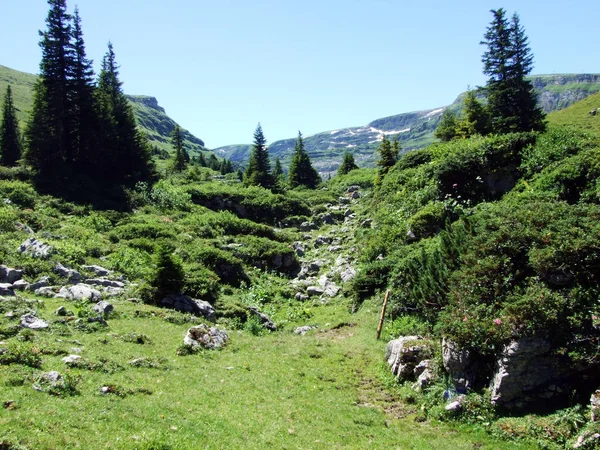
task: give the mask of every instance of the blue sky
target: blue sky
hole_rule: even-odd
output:
[[[486,0],[450,1],[262,0],[175,0],[171,2],[151,0],[67,0],[70,11],[78,4],[88,53],[98,67],[110,39],[114,46],[126,93],[154,95],[172,118],[203,140],[209,148],[238,143],[250,143],[256,124],[260,121],[268,142],[296,136],[299,129],[306,136],[322,131],[365,124],[380,117],[450,104],[466,87],[486,84],[480,59],[485,47],[479,45],[491,17],[489,10],[501,7],[519,14],[536,60],[533,74],[599,72],[597,19],[600,15],[600,3],[596,0],[540,0],[492,2]],[[37,74],[40,56],[37,30],[44,29],[48,6],[45,0],[0,0],[0,65]]]

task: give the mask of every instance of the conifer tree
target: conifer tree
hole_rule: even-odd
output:
[[[397,137],[394,140],[392,144],[384,134],[382,141],[377,150],[379,153],[380,157],[376,164],[380,167],[375,181],[376,184],[380,184],[390,168],[396,164],[398,158],[400,147]]]
[[[21,157],[22,149],[22,141],[15,109],[12,96],[12,89],[8,84],[4,100],[2,120],[0,124],[0,164],[6,166],[15,166]]]
[[[489,76],[486,87],[488,102],[487,106],[491,119],[492,132],[501,133],[544,130],[544,113],[537,107],[535,94],[531,82],[524,78],[531,72],[533,60],[523,28],[520,24],[518,16],[514,15],[511,22],[506,17],[505,10],[501,8],[497,10],[490,10],[494,18],[488,27],[481,44],[486,45],[487,49],[484,53],[482,60],[484,67],[483,73]]]
[[[273,174],[273,176],[277,184],[282,185],[285,183],[285,174],[282,167],[279,157],[276,157],[274,165]]]
[[[305,149],[302,134],[299,132],[295,145],[294,153],[290,165],[288,177],[289,187],[294,188],[298,186],[304,186],[310,189],[314,189],[321,180],[317,172],[313,167],[308,154]]]
[[[110,180],[117,183],[132,186],[137,182],[151,180],[155,175],[155,170],[151,156],[151,151],[145,137],[137,129],[133,110],[122,90],[122,84],[118,77],[118,68],[113,47],[109,42],[107,52],[103,59],[101,71],[99,77],[97,93],[104,134],[102,161],[97,168],[109,176]],[[96,173],[99,177],[103,175]]]
[[[39,173],[42,177],[51,176],[55,177],[65,172],[65,163],[72,161],[70,120],[69,113],[70,105],[68,91],[69,93],[70,76],[73,70],[73,49],[71,43],[71,35],[70,16],[66,11],[66,0],[47,0],[50,7],[46,20],[47,30],[40,33],[41,39],[42,59],[40,65],[40,75],[34,87],[33,100],[33,106],[27,130],[28,148],[26,159]]]
[[[207,167],[207,162],[205,158],[203,153],[201,152],[200,152],[197,159],[198,163],[201,167]]]
[[[184,152],[183,140],[181,135],[181,131],[180,126],[176,125],[172,133],[171,138],[171,142],[175,152],[173,163],[173,171],[179,172],[183,171],[187,167],[187,163],[185,159]]]
[[[219,171],[221,165],[217,158],[214,154],[211,154],[209,158],[206,166],[216,171]]]
[[[443,142],[449,142],[457,137],[458,122],[458,118],[455,112],[449,109],[446,109],[443,114],[440,122],[434,133],[435,137],[439,139]]]
[[[231,162],[231,160],[227,159],[226,162],[225,172],[228,173],[233,173],[234,171],[233,166]]]
[[[337,175],[344,175],[350,172],[351,171],[359,168],[355,162],[353,155],[349,152],[347,150],[344,154],[342,163],[338,169]]]
[[[477,99],[475,91],[471,90],[468,90],[463,103],[463,115],[457,125],[457,135],[461,137],[466,138],[476,135],[486,135],[491,132],[489,115],[487,110]]]
[[[259,123],[255,131],[252,152],[248,167],[244,175],[244,183],[247,185],[260,186],[269,189],[273,188],[275,184],[271,171],[266,141],[260,123]]]

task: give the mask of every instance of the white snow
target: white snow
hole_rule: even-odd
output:
[[[352,148],[356,147],[356,145],[350,144],[345,147],[347,148]]]
[[[444,108],[440,108],[431,111],[424,116],[425,117],[431,117],[440,113],[444,111]]]
[[[340,132],[342,130],[334,130],[330,132],[330,135],[333,135]]]

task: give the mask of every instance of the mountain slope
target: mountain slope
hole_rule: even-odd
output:
[[[373,166],[376,160],[375,150],[384,135],[398,136],[404,151],[425,147],[436,140],[433,135],[446,108],[459,109],[462,104],[464,92],[451,105],[427,110],[405,113],[374,120],[365,126],[322,132],[304,139],[305,146],[316,168],[323,174],[337,169],[345,151],[351,151],[360,166],[368,167]],[[540,104],[546,113],[564,108],[600,90],[600,74],[562,74],[558,75],[542,75],[530,77],[538,94]],[[218,155],[239,162],[247,161],[251,147],[250,145],[234,145],[213,149]],[[269,147],[270,154],[279,158],[288,163],[296,139],[286,139],[272,143]]]
[[[147,134],[151,144],[162,150],[171,150],[170,135],[177,123],[168,116],[163,108],[159,106],[157,101],[154,97],[146,96],[128,96],[136,117],[139,128]],[[38,79],[36,75],[18,71],[0,65],[0,108],[3,103],[4,95],[8,84],[12,85],[15,106],[17,110],[17,115],[23,129],[28,119],[33,102],[32,96],[34,83]],[[189,151],[193,153],[205,150],[203,141],[187,131],[183,130],[184,141]]]

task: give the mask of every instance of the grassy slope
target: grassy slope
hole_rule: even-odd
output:
[[[135,113],[139,128],[146,133],[151,143],[161,149],[171,151],[170,135],[176,123],[162,111],[151,107],[138,100],[145,96],[131,96],[130,101]],[[14,101],[21,127],[21,131],[23,131],[33,104],[32,93],[33,86],[37,78],[36,76],[28,73],[16,71],[7,67],[0,65],[0,109],[2,106],[5,92],[8,84],[12,85]],[[184,142],[193,156],[204,149],[203,142],[183,129]]]
[[[554,112],[548,115],[548,122],[553,125],[564,125],[576,128],[586,132],[600,136],[600,114],[592,116],[588,113],[593,109],[600,108],[600,93],[596,93],[563,110]]]

